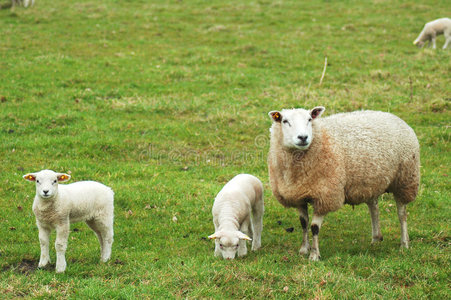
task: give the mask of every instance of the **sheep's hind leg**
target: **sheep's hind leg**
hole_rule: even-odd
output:
[[[111,251],[113,240],[113,236],[114,234],[113,229],[112,222],[106,222],[98,220],[91,220],[86,222],[89,226],[96,234],[98,238],[101,249],[101,261],[104,262],[108,261],[111,255]]]
[[[374,201],[367,203],[369,210],[371,218],[372,226],[372,243],[376,243],[382,241],[383,239],[380,228],[379,218],[379,214],[378,201],[376,198]]]
[[[317,261],[320,259],[319,242],[318,237],[322,222],[323,222],[324,216],[314,215],[313,216],[311,227],[312,235],[312,246],[310,254],[309,259],[313,261]]]
[[[396,202],[397,206],[397,211],[401,229],[401,247],[408,248],[409,248],[409,238],[407,228],[407,221],[406,204],[404,204],[399,201]]]
[[[307,204],[304,204],[300,209],[299,207],[300,218],[300,222],[302,227],[303,233],[301,247],[299,251],[300,256],[301,255],[306,255],[309,253],[310,247],[308,235],[308,225],[309,219],[308,212],[308,208]]]
[[[450,35],[446,36],[445,37],[445,43],[443,47],[443,49],[446,49],[451,41],[451,32]]]

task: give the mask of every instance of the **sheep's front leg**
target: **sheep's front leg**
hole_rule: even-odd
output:
[[[382,241],[383,239],[380,229],[379,216],[379,212],[378,203],[377,199],[373,201],[366,204],[368,205],[369,210],[371,218],[372,226],[372,243],[374,243]]]
[[[446,49],[451,41],[451,33],[449,36],[445,36],[446,41],[445,42],[444,47],[443,45],[443,49]]]
[[[323,222],[324,216],[322,216],[314,214],[313,217],[311,226],[312,236],[312,246],[309,259],[313,261],[318,261],[320,258],[319,244],[318,237],[322,222]]]
[[[308,212],[308,208],[307,204],[305,204],[299,209],[300,217],[300,222],[302,227],[303,233],[302,241],[300,251],[299,249],[299,254],[304,255],[308,254],[310,249],[309,241],[308,236],[308,225],[309,219]]]
[[[65,253],[67,248],[67,244],[69,232],[69,222],[58,225],[56,228],[56,239],[55,243],[56,255],[56,271],[57,273],[61,273],[65,271],[66,267]]]
[[[436,49],[436,38],[434,35],[431,39],[432,47],[434,49]]]
[[[45,267],[49,262],[50,264],[49,247],[49,241],[51,230],[51,228],[44,226],[41,224],[37,223],[38,228],[39,232],[39,238],[41,251],[40,258],[38,266],[40,268]]]
[[[237,253],[238,257],[241,257],[246,255],[247,253],[247,249],[246,240],[239,239],[239,245]],[[250,217],[248,216],[243,222],[241,225],[240,230],[243,233],[247,235],[249,235]]]

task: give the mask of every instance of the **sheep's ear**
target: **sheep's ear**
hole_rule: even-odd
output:
[[[59,182],[65,182],[69,180],[70,180],[71,176],[67,174],[63,173],[57,173],[57,178]]]
[[[238,238],[242,240],[246,240],[251,241],[253,240],[248,236],[245,234],[241,232],[238,232]]]
[[[280,112],[278,111],[271,111],[267,114],[272,118],[273,121],[277,122],[281,122],[282,118],[282,116]]]
[[[312,118],[313,119],[314,119],[321,116],[322,114],[325,110],[326,109],[322,106],[320,106],[313,108],[310,112],[310,114]]]
[[[219,238],[218,234],[216,233],[213,234],[207,237],[210,239],[215,239]]]
[[[23,177],[25,180],[32,181],[36,181],[36,174],[34,173],[28,173],[30,174],[23,175]]]

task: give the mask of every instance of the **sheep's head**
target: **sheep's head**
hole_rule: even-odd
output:
[[[57,194],[58,188],[58,182],[64,182],[70,180],[70,175],[62,173],[57,173],[53,171],[49,170],[43,170],[36,173],[30,173],[23,176],[24,180],[32,181],[36,182],[36,194],[43,199],[47,199],[52,198]]]
[[[414,46],[415,44],[418,48],[422,48],[424,46],[425,42],[421,40],[420,39],[419,37],[418,39],[416,39],[413,43]]]
[[[247,240],[251,241],[252,239],[245,234],[240,231],[218,231],[208,237],[211,239],[217,239],[219,243],[220,251],[224,259],[234,259],[238,249],[240,240]]]
[[[272,111],[268,113],[273,122],[281,126],[281,131],[283,135],[283,146],[287,148],[303,150],[308,149],[313,139],[313,135],[312,124],[313,120],[321,116],[325,109],[324,107],[318,106],[309,111],[304,109],[294,109],[278,111]]]

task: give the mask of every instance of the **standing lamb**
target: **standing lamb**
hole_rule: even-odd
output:
[[[30,173],[23,176],[24,179],[36,182],[36,193],[33,204],[33,211],[36,217],[36,221],[39,232],[39,237],[41,249],[41,254],[39,263],[39,267],[44,267],[50,262],[49,249],[49,237],[52,229],[56,229],[56,236],[55,247],[57,255],[56,260],[56,272],[60,273],[65,271],[66,267],[65,255],[70,228],[70,224],[76,222],[85,221],[88,225],[96,234],[100,243],[101,249],[101,261],[105,262],[110,258],[113,239],[114,197],[114,193],[112,189],[98,182],[90,181],[83,181],[65,185],[58,184],[58,182],[64,182],[70,180],[70,175],[62,173],[56,173],[50,170],[43,170],[36,173]]]
[[[441,18],[436,20],[426,23],[423,29],[417,38],[413,43],[419,47],[423,47],[426,42],[429,41],[431,45],[434,50],[436,47],[436,35],[444,34],[445,39],[445,43],[442,49],[446,49],[451,41],[451,19],[447,18]]]
[[[237,252],[239,257],[243,256],[247,254],[246,240],[252,240],[252,248],[253,252],[261,247],[261,235],[263,227],[263,215],[264,211],[263,190],[263,186],[260,180],[252,175],[244,174],[239,174],[229,181],[216,196],[212,210],[215,233],[209,236],[210,239],[215,239],[215,256],[221,256],[225,259],[234,259]],[[252,236],[252,239],[248,236]]]
[[[310,249],[310,260],[318,260],[320,256],[318,237],[323,219],[327,213],[337,210],[345,204],[355,205],[364,203],[368,205],[372,222],[372,242],[382,241],[379,220],[378,197],[385,192],[393,192],[397,205],[398,215],[401,226],[401,245],[408,249],[408,241],[406,204],[415,200],[418,191],[420,176],[419,166],[420,162],[419,143],[413,130],[401,119],[389,113],[373,111],[360,111],[336,114],[326,118],[319,118],[326,108],[320,106],[308,111],[304,109],[295,109],[269,112],[272,119],[270,150],[268,160],[270,182],[274,195],[284,207],[293,207],[299,210],[303,236],[300,254],[308,254]],[[312,236],[312,245],[311,250],[308,239],[308,202],[313,206],[313,217],[311,225]]]

